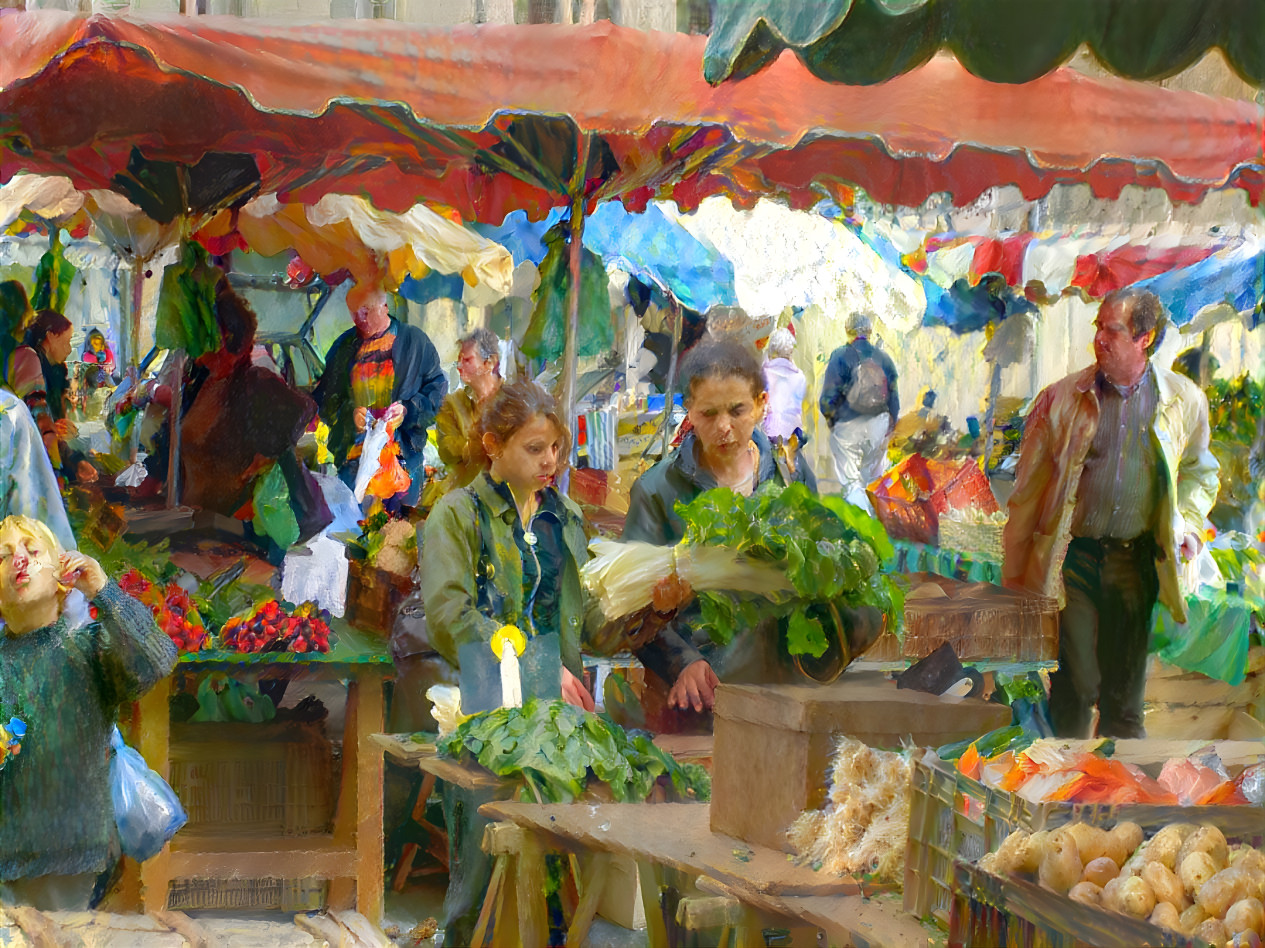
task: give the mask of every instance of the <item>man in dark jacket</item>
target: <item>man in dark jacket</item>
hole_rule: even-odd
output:
[[[856,313],[849,317],[846,328],[852,341],[832,352],[823,380],[819,407],[830,428],[830,443],[836,474],[844,498],[865,509],[871,509],[866,490],[868,485],[882,474],[887,446],[899,415],[896,368],[890,357],[870,342],[871,317],[864,313]]]
[[[389,315],[387,294],[379,288],[351,289],[346,302],[355,327],[338,337],[328,352],[323,377],[313,394],[321,418],[330,427],[329,446],[343,480],[353,486],[368,418],[385,418],[400,447],[400,462],[413,480],[403,503],[409,507],[417,504],[424,476],[423,455],[428,431],[448,389],[435,346],[420,328],[400,323]]]

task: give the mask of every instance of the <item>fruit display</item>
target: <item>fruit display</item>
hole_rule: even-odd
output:
[[[312,602],[306,602],[287,612],[277,600],[271,600],[257,607],[249,616],[230,619],[223,627],[220,634],[220,645],[226,649],[245,653],[285,651],[300,653],[330,651],[329,613]]]
[[[1120,822],[1108,830],[1079,821],[1052,831],[1015,831],[981,861],[980,868],[998,875],[1023,874],[1035,877],[1041,886],[1081,903],[1148,920],[1151,924],[1219,946],[1259,946],[1265,931],[1265,853],[1249,845],[1229,843],[1219,828],[1209,824],[1174,822],[1164,826],[1148,838],[1136,822]]]
[[[148,607],[162,630],[168,635],[179,650],[186,652],[198,652],[209,645],[209,635],[204,623],[188,592],[175,583],[157,584],[152,582],[136,569],[131,569],[121,575],[118,582],[122,590]]]

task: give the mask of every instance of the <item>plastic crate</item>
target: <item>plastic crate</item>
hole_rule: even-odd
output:
[[[919,455],[910,455],[866,489],[878,517],[891,537],[927,544],[937,544],[939,536],[939,516],[952,508],[961,510],[978,509],[991,514],[999,509],[986,476],[975,461],[955,462],[930,461]]]
[[[911,776],[910,822],[905,864],[904,908],[919,918],[932,916],[947,925],[955,896],[954,864],[960,860],[972,863],[994,849],[1015,829],[1038,831],[1080,821],[1108,827],[1123,819],[1135,821],[1145,830],[1153,830],[1174,821],[1208,822],[1220,827],[1227,838],[1259,845],[1265,838],[1265,810],[1249,806],[1216,806],[1196,807],[1054,803],[1032,803],[1013,793],[992,789],[959,773],[928,750],[914,760]]]
[[[228,723],[193,723],[173,725],[170,752],[171,784],[189,815],[188,831],[221,835],[300,836],[327,832],[333,816],[335,778],[332,749],[321,724],[287,723],[254,724]]]
[[[325,907],[328,885],[327,880],[313,878],[297,879],[260,878],[256,879],[229,878],[225,879],[177,879],[169,884],[167,908],[171,910],[237,910],[298,912],[319,911]]]
[[[926,461],[919,455],[911,455],[870,485],[867,490],[877,516],[891,537],[932,544],[936,542],[938,524],[935,511],[930,502],[933,485]]]
[[[948,945],[952,948],[972,948],[976,946],[994,946],[998,948],[1135,948],[1139,946],[1163,946],[1167,948],[1204,948],[1204,941],[1153,925],[1145,920],[1078,903],[1024,879],[995,876],[961,860],[954,864],[954,897],[950,915]]]

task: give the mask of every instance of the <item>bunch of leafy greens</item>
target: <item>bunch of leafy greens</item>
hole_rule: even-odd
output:
[[[194,240],[187,240],[182,244],[179,261],[164,270],[156,316],[155,343],[160,348],[184,350],[191,360],[218,349],[221,343],[219,328],[215,317],[216,289],[224,273],[212,264],[206,250]]]
[[[558,803],[572,802],[584,792],[589,772],[606,783],[618,802],[644,802],[660,776],[667,774],[679,799],[710,799],[710,778],[698,764],[680,764],[654,744],[645,732],[628,732],[604,716],[590,713],[560,700],[528,699],[521,708],[501,708],[469,717],[438,744],[442,752],[454,758],[466,751],[481,765],[500,777],[522,777],[539,800]]]
[[[818,496],[798,482],[785,488],[769,482],[747,498],[726,487],[706,491],[687,504],[678,504],[676,510],[687,525],[683,545],[722,545],[756,561],[772,563],[784,570],[796,594],[776,601],[739,592],[710,590],[697,592],[704,625],[714,642],[729,643],[736,628],[751,628],[767,617],[786,618],[787,649],[791,655],[808,654],[818,658],[828,648],[828,638],[819,616],[825,606],[876,607],[886,613],[889,629],[897,630],[903,607],[903,593],[880,568],[894,556],[894,548],[882,524],[863,510],[836,496]]]

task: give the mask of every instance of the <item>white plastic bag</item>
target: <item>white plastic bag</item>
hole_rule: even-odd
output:
[[[348,574],[348,563],[343,544],[321,533],[304,544],[293,548],[285,556],[282,571],[282,598],[290,602],[297,603],[313,601],[336,617],[344,616]]]
[[[1224,589],[1224,579],[1211,554],[1209,547],[1205,544],[1194,558],[1181,562],[1180,573],[1181,585],[1185,595],[1194,595],[1205,585]]]
[[[147,475],[147,470],[143,462],[148,455],[138,451],[136,461],[123,470],[116,478],[115,482],[116,486],[132,488],[138,487],[143,482]]]
[[[312,473],[320,488],[323,497],[333,517],[330,523],[321,533],[333,537],[346,533],[357,535],[361,532],[359,523],[363,515],[352,490],[339,477],[318,473]]]
[[[379,469],[381,452],[390,441],[391,437],[384,418],[370,418],[368,424],[355,480],[354,495],[358,503],[363,503],[369,482]]]

